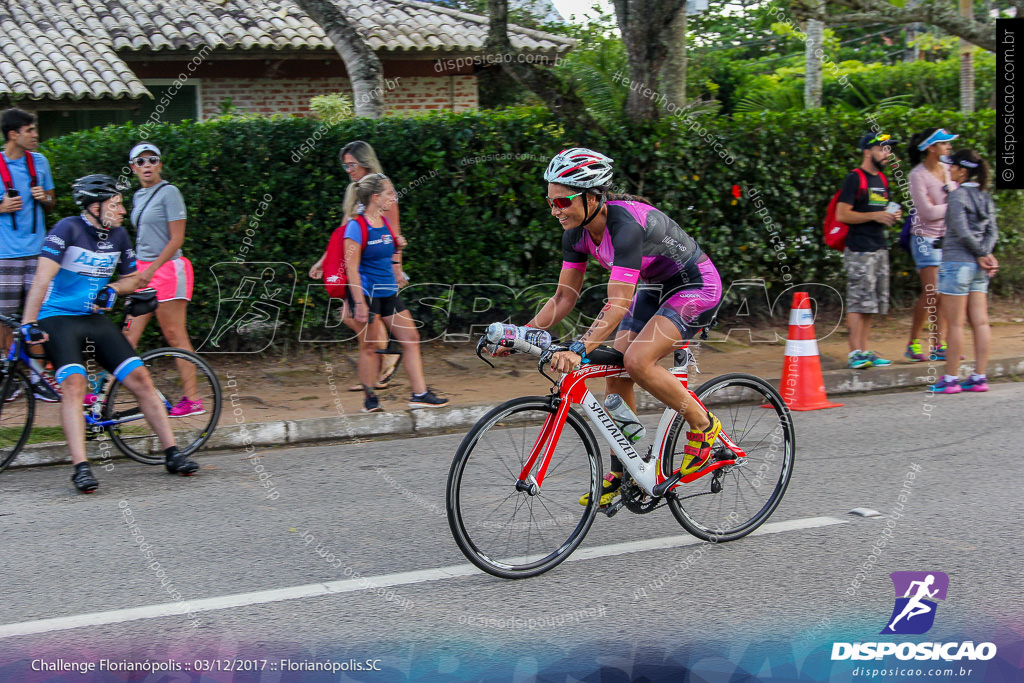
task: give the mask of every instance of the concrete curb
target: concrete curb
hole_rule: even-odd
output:
[[[257,447],[271,447],[350,438],[425,433],[447,429],[471,427],[496,404],[487,404],[434,409],[422,409],[393,413],[356,414],[288,421],[273,421],[248,424],[220,425],[203,450],[243,450],[248,442]],[[842,395],[926,386],[935,382],[944,372],[944,362],[928,362],[912,365],[900,365],[864,370],[835,370],[822,373],[828,395]],[[61,442],[26,446],[10,468],[71,463],[66,446]],[[988,377],[997,378],[1024,376],[1024,356],[989,361]],[[644,391],[637,391],[637,399],[639,411],[660,410],[660,403]],[[88,457],[95,462],[100,442],[87,442]],[[713,376],[691,375],[691,387],[695,388]],[[108,450],[108,456],[123,457],[115,448]],[[966,374],[973,366],[961,364],[961,374]],[[781,380],[774,378],[769,380],[777,388]]]

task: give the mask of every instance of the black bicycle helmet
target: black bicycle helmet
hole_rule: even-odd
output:
[[[72,197],[76,204],[84,208],[94,203],[104,201],[114,196],[121,194],[114,179],[109,176],[100,174],[90,174],[74,181],[72,185]]]

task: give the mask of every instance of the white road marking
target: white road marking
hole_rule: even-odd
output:
[[[470,564],[461,565],[345,580],[258,591],[183,602],[168,603],[0,625],[0,638],[4,638],[171,616],[211,611],[290,600],[353,592],[369,588],[397,586],[457,578],[479,574],[481,570]],[[571,562],[652,550],[665,549],[704,543],[691,535],[679,535],[577,550],[566,562]],[[843,520],[827,517],[808,518],[767,524],[750,535],[755,536],[815,528],[848,523]]]

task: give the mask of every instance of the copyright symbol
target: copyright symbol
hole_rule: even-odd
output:
[[[1001,171],[1001,176],[1003,180],[1008,182],[1013,181],[1014,177],[1014,171],[1008,168]]]

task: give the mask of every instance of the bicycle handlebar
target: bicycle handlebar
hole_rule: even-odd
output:
[[[20,329],[21,323],[20,318],[0,314],[0,322],[14,330]]]

